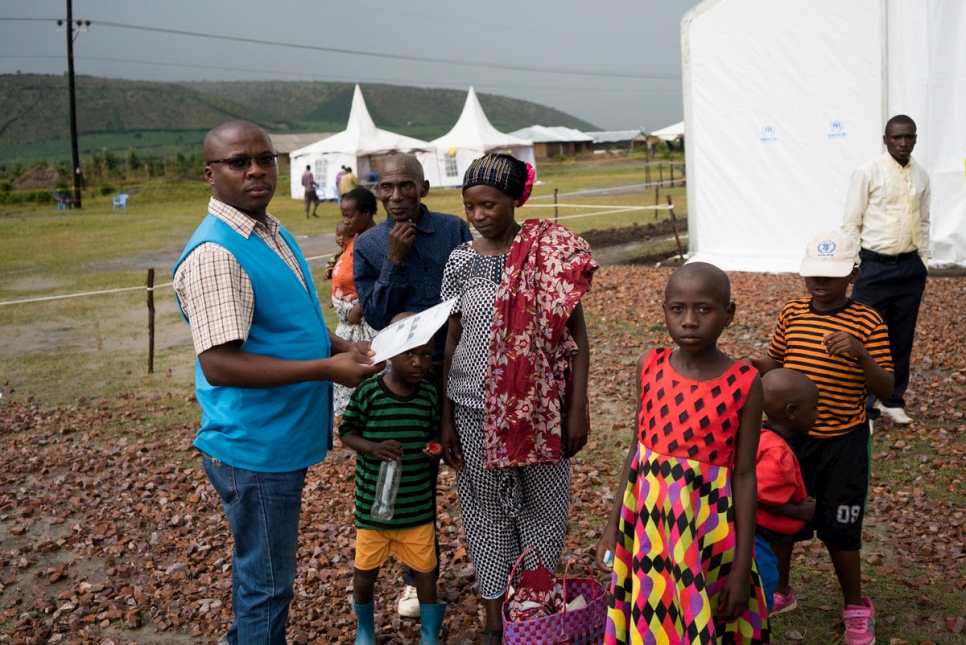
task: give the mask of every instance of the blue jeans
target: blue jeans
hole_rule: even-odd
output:
[[[770,546],[769,542],[761,536],[756,534],[755,541],[755,555],[759,573],[762,581],[764,594],[768,611],[771,612],[774,602],[774,594],[778,579],[777,558]]]
[[[297,539],[302,492],[307,469],[281,473],[262,473],[235,468],[202,453],[204,471],[221,499],[234,539],[232,570],[232,606],[234,618],[227,636],[230,645],[286,645],[285,630],[296,572]]]

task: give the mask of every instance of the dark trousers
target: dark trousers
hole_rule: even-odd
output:
[[[919,309],[926,282],[927,269],[916,252],[907,253],[896,256],[885,256],[863,249],[860,253],[861,262],[852,293],[852,299],[874,308],[883,318],[888,328],[892,357],[895,369],[895,383],[892,396],[882,402],[886,407],[905,407],[904,395],[909,383],[911,353]],[[874,404],[875,396],[869,395],[869,408]]]

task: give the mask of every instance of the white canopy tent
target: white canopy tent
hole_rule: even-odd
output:
[[[650,136],[655,137],[664,141],[673,141],[684,138],[685,130],[684,121],[676,123],[650,133]]]
[[[919,137],[914,156],[931,174],[932,253],[935,265],[966,265],[966,187],[963,180],[963,143],[966,139],[966,28],[966,3],[956,0],[706,0],[683,17],[681,26],[688,190],[690,250],[694,258],[711,262],[727,270],[797,271],[808,238],[841,225],[850,173],[858,166],[883,151],[882,137],[885,121],[894,114],[906,113],[917,122]]]
[[[475,159],[489,152],[503,152],[535,166],[532,142],[500,132],[490,124],[480,104],[474,89],[470,87],[462,113],[455,125],[446,135],[432,141],[430,145],[436,149],[436,165],[431,167],[424,163],[424,171],[432,186],[454,187],[462,185],[463,176],[470,163]]]
[[[371,171],[370,156],[398,152],[414,152],[424,166],[428,164],[435,165],[435,157],[432,145],[424,141],[383,130],[376,127],[366,107],[359,85],[356,84],[346,130],[290,153],[291,165],[291,196],[295,199],[303,199],[305,190],[301,184],[301,175],[306,165],[311,166],[320,198],[327,199],[336,197],[335,179],[342,166],[349,166],[360,179],[366,179]]]

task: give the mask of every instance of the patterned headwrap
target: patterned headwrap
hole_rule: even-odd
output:
[[[535,177],[535,170],[531,165],[506,154],[498,153],[491,153],[472,161],[465,174],[462,189],[464,193],[468,188],[478,185],[486,185],[494,187],[515,200],[519,200],[520,207],[526,202],[530,195]]]

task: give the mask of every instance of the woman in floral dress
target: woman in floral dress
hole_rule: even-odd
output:
[[[454,248],[444,272],[441,299],[458,298],[449,321],[444,366],[445,394],[440,435],[445,461],[457,470],[457,484],[463,525],[487,614],[483,644],[502,642],[502,606],[511,569],[525,547],[536,547],[545,565],[554,570],[561,554],[568,520],[569,494],[569,460],[586,442],[589,424],[586,393],[590,345],[580,302],[597,267],[586,242],[566,229],[545,220],[527,220],[522,226],[514,220],[514,210],[528,198],[534,177],[532,167],[508,155],[491,154],[474,161],[466,172],[462,189],[466,217],[481,237]]]

